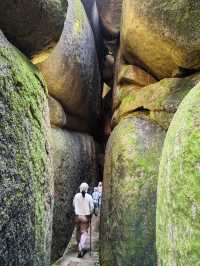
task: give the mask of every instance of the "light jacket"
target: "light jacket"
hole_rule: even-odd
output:
[[[77,193],[74,198],[73,200],[73,204],[76,216],[77,215],[89,215],[93,213],[94,207],[93,200],[90,194],[86,193],[84,198],[83,199],[82,193]]]

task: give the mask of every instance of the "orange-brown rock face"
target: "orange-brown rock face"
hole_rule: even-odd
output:
[[[200,5],[199,1],[187,0],[180,1],[166,0],[162,1],[152,0],[148,1],[144,0],[139,1],[135,0],[127,0],[123,2],[122,22],[121,31],[121,53],[129,63],[133,63],[134,57],[137,57],[158,78],[171,77],[173,72],[179,67],[189,69],[198,69],[200,66],[200,30],[199,11]]]

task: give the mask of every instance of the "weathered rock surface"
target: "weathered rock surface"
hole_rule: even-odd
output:
[[[127,266],[156,265],[155,234],[157,180],[159,160],[163,142],[165,135],[165,131],[154,123],[136,117],[134,118],[128,118],[122,121],[113,131],[107,145],[105,162],[104,179],[103,203],[101,217],[101,252],[100,257],[102,266],[126,265]]]
[[[99,69],[94,39],[92,30],[82,4],[80,0],[68,0],[68,11],[63,33],[58,44],[48,59],[39,66],[47,82],[49,91],[52,96],[60,101],[65,109],[66,112],[73,116],[77,116],[82,123],[80,126],[88,128],[96,127],[95,126],[99,117],[101,104],[101,89]],[[75,128],[75,130],[79,130],[79,128]]]
[[[179,105],[183,99],[187,94],[200,80],[200,74],[197,73],[191,76],[184,78],[167,78],[160,81],[144,87],[140,87],[136,85],[127,82],[118,85],[115,93],[114,100],[116,110],[115,111],[113,116],[112,125],[113,126],[119,123],[120,119],[128,115],[134,115],[140,117],[145,117],[156,122],[161,126],[167,130],[173,117]],[[123,78],[127,75],[123,75]]]
[[[62,106],[59,102],[49,95],[48,98],[48,102],[50,117],[50,121],[52,126],[54,126],[62,128],[66,126],[67,122],[66,114],[65,113]]]
[[[95,144],[92,137],[88,135],[68,131],[60,129],[52,129],[52,145],[53,153],[54,175],[54,183],[55,189],[54,202],[53,228],[52,249],[52,262],[54,262],[63,255],[65,249],[71,237],[74,223],[73,218],[73,211],[72,200],[81,182],[85,181],[90,184],[96,182],[96,165]]]
[[[140,59],[146,67],[150,69],[157,78],[171,77],[173,72],[177,70],[178,67],[195,69],[200,67],[200,22],[199,18],[200,2],[193,0],[183,0],[179,1],[169,0],[143,0],[139,1],[135,0],[128,0],[123,2],[122,22],[121,41],[121,48],[122,54],[129,63],[134,64],[135,57]]]
[[[199,117],[200,108],[199,104],[200,98],[200,86],[199,84],[189,92],[182,102],[171,123],[165,140],[160,167],[158,187],[157,223],[157,245],[159,265],[198,265],[200,260],[200,253],[199,255],[200,243],[199,213],[200,207],[200,187],[199,183],[200,177],[200,170],[199,166],[200,158],[200,115]]]
[[[48,266],[50,262],[51,232],[53,200],[53,180],[51,170],[51,162],[49,152],[48,135],[49,121],[46,94],[46,88],[39,72],[25,57],[6,40],[0,31],[0,136],[0,265],[6,266],[15,265],[31,265],[35,266],[42,265]]]
[[[55,45],[57,41],[58,41],[62,31],[66,15],[67,9],[67,0],[25,0],[17,1],[5,0],[0,2],[0,27],[9,40],[27,55],[32,56],[41,51],[45,50],[45,49]]]

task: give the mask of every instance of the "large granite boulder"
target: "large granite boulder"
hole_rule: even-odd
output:
[[[13,265],[24,265],[36,266],[41,265],[48,266],[50,262],[51,230],[52,220],[53,196],[53,181],[51,169],[50,150],[48,140],[49,121],[46,94],[46,87],[40,74],[36,68],[15,48],[7,41],[0,31],[0,136],[0,242],[0,265],[8,266]]]
[[[54,46],[59,39],[62,31],[66,15],[67,9],[67,0],[24,0],[16,1],[8,0],[0,1],[0,27],[9,40],[27,55],[32,56],[50,47]]]
[[[95,144],[93,138],[86,134],[82,134],[59,129],[52,129],[52,146],[53,154],[54,176],[54,187],[55,191],[54,200],[53,223],[52,250],[52,262],[55,262],[58,258],[62,256],[72,235],[74,224],[74,219],[72,201],[74,196],[78,189],[81,182],[85,181],[89,184],[95,184],[97,174],[96,163]]]
[[[139,58],[143,64],[147,68],[158,78],[171,77],[174,71],[178,68],[195,69],[200,67],[200,22],[199,18],[200,12],[200,2],[195,0],[182,0],[178,1],[170,0],[143,0],[139,1],[135,0],[127,0],[123,2],[121,41],[121,48],[122,54],[130,64],[134,64],[135,58]]]
[[[156,229],[156,199],[157,181],[159,161],[163,142],[165,135],[165,131],[157,125],[146,120],[134,117],[124,119],[113,131],[107,145],[106,152],[104,173],[103,196],[103,200],[101,216],[101,240],[100,244],[101,252],[101,266],[127,265],[126,266],[156,265],[155,233]]]
[[[167,78],[155,83],[149,85],[144,87],[139,87],[139,76],[138,79],[138,84],[136,84],[136,80],[125,80],[126,75],[123,72],[122,78],[118,78],[121,82],[117,85],[113,99],[114,103],[114,113],[112,121],[112,126],[118,124],[120,120],[124,117],[128,115],[134,115],[140,117],[145,117],[156,122],[161,126],[167,130],[173,117],[179,105],[183,99],[187,94],[200,80],[200,75],[199,73],[189,76],[185,78]],[[126,76],[130,79],[130,74]],[[146,74],[147,79],[148,81],[148,77]],[[142,80],[145,81],[144,77]]]
[[[200,255],[199,251],[200,247],[200,229],[199,225],[200,207],[200,122],[200,107],[199,103],[200,99],[200,82],[196,87],[192,89],[184,99],[175,114],[170,126],[165,140],[160,167],[158,187],[157,222],[157,248],[159,265],[198,265],[200,260]]]
[[[68,10],[64,28],[60,41],[47,60],[40,64],[39,67],[44,75],[50,94],[61,102],[66,112],[80,120],[78,128],[72,128],[79,131],[79,127],[86,127],[86,131],[88,131],[95,127],[100,114],[101,100],[101,86],[99,69],[94,39],[92,30],[82,4],[80,0],[68,0]]]

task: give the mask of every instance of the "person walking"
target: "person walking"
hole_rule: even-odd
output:
[[[103,182],[99,182],[98,185],[97,189],[98,187],[99,196],[99,209],[101,207],[102,195],[103,188],[102,183]]]
[[[87,193],[89,187],[87,183],[82,183],[80,186],[80,192],[76,194],[73,200],[73,204],[75,213],[76,235],[76,237],[78,248],[78,257],[80,258],[84,256],[86,252],[90,249],[90,241],[88,233],[89,225],[90,227],[91,216],[93,212],[94,208],[93,200],[91,195]]]
[[[100,194],[98,190],[98,187],[94,187],[94,193],[93,191],[92,195],[94,206],[94,212],[95,216],[98,216],[99,206]]]

